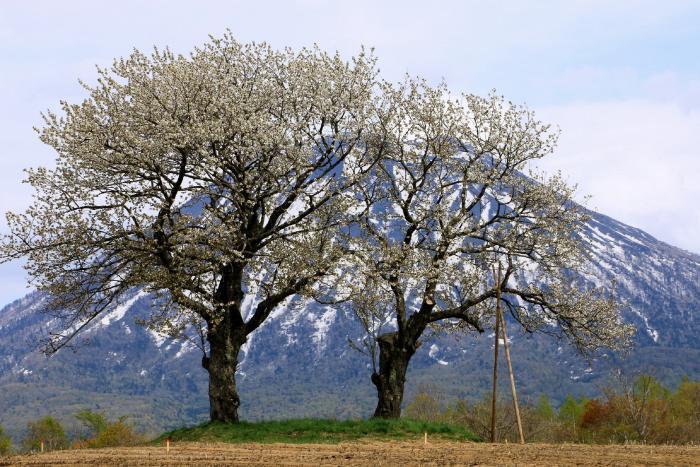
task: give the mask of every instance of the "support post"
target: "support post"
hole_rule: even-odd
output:
[[[505,353],[510,377],[511,388],[515,413],[517,422],[520,444],[524,444],[525,443],[517,396],[515,383],[510,356],[509,347],[504,319],[500,311],[500,299],[497,305],[497,317],[501,322],[501,327],[504,344]]]
[[[497,316],[495,322],[494,356],[493,373],[492,399],[491,414],[491,443],[496,443],[497,439],[496,430],[496,417],[497,395],[498,362],[499,344],[500,333],[499,332],[500,320],[498,315],[498,311],[500,308],[500,293],[501,271],[501,267],[499,263],[498,275],[494,272],[494,277],[496,281],[497,309]]]

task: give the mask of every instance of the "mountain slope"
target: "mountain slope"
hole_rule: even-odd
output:
[[[29,420],[49,414],[58,415],[74,430],[72,414],[83,408],[101,409],[113,415],[129,415],[142,429],[153,432],[206,419],[208,411],[206,372],[201,368],[201,351],[190,342],[172,340],[137,325],[136,320],[147,316],[151,297],[136,290],[83,333],[88,340],[74,351],[65,348],[48,359],[36,350],[38,340],[46,335],[53,325],[49,316],[40,313],[44,297],[34,292],[0,310],[0,423],[17,439]],[[542,391],[560,401],[567,392],[595,394],[606,381],[613,367],[652,372],[670,384],[684,375],[700,379],[700,291],[700,257],[659,241],[642,231],[594,212],[583,233],[592,261],[583,278],[593,287],[617,281],[617,295],[623,300],[626,318],[637,326],[636,347],[627,357],[606,355],[590,363],[577,356],[566,344],[544,335],[526,335],[511,326],[514,365],[522,398],[536,398]],[[349,347],[347,338],[360,338],[359,326],[339,309],[295,299],[279,310],[250,338],[239,371],[243,418],[253,419],[316,416],[345,418],[370,415],[375,395],[370,380],[370,360]],[[438,386],[446,398],[479,396],[489,387],[493,334],[443,337],[425,342],[410,365],[407,400],[423,385]]]

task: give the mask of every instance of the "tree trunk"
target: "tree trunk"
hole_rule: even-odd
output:
[[[394,419],[399,418],[401,414],[401,406],[403,398],[406,372],[410,359],[415,352],[415,348],[399,341],[398,332],[383,334],[377,339],[380,351],[379,364],[379,373],[373,373],[371,379],[377,388],[378,396],[378,403],[373,416],[381,418]]]
[[[210,420],[231,423],[239,422],[238,409],[240,405],[240,399],[237,392],[235,377],[238,363],[238,356],[241,348],[246,342],[245,329],[233,329],[228,323],[227,319],[215,326],[209,326],[207,338],[210,346],[210,356],[203,359],[203,365],[209,374],[209,386]]]

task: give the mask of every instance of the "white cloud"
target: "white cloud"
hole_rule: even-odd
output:
[[[587,103],[573,103],[541,109],[538,113],[544,120],[557,123],[562,130],[559,147],[555,156],[541,162],[540,167],[550,172],[560,168],[570,182],[579,184],[579,194],[593,196],[589,207],[640,228],[669,243],[696,252],[700,252],[700,151],[700,110],[685,109],[679,104],[648,100],[624,100]]]

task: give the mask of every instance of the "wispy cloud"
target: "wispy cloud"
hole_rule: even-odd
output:
[[[700,185],[697,180],[700,170],[700,109],[686,109],[679,103],[648,100],[621,100],[562,104],[542,109],[540,115],[549,121],[557,122],[562,129],[560,144],[555,156],[539,165],[550,172],[560,168],[570,181],[579,183],[580,195],[591,195],[590,207],[630,224],[641,228],[661,239],[691,251],[700,252]]]

